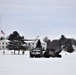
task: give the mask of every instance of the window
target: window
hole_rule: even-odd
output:
[[[31,44],[34,45],[34,43]]]
[[[45,43],[42,43],[42,45],[45,45]]]
[[[34,47],[31,48],[34,49]]]
[[[4,46],[1,47],[4,48]]]
[[[4,44],[4,43],[5,42],[1,43]]]
[[[29,43],[28,43],[29,45],[31,44]]]

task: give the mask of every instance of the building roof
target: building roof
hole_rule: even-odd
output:
[[[8,41],[10,40],[5,39],[1,40],[0,41],[10,42]]]

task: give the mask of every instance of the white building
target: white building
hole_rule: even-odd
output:
[[[3,39],[4,40],[0,40],[0,50],[3,50],[8,49],[6,47],[9,42],[9,40]]]
[[[25,40],[26,44],[25,46],[29,49],[32,49],[36,47],[38,40],[34,39],[36,40],[30,40],[26,41]],[[4,40],[0,40],[0,50],[6,50],[7,48],[6,47],[9,42],[9,40],[3,39]],[[41,41],[41,42],[42,47],[45,51],[47,47],[47,44],[45,42]]]
[[[28,46],[28,49],[32,49],[36,47],[38,40],[27,40],[29,41],[25,41],[26,43],[27,48]],[[47,47],[47,44],[45,42],[41,41],[41,42],[42,47],[45,51]]]

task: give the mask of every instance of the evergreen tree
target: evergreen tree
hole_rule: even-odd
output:
[[[9,45],[8,43],[7,48],[10,50],[14,50],[14,55],[16,50],[18,51],[18,55],[21,49],[24,50],[27,48],[24,46],[25,42],[24,41],[24,37],[19,35],[20,34],[16,31],[13,32],[13,33],[9,35],[8,40],[10,40]]]
[[[67,38],[63,35],[62,34],[60,40],[65,40]]]
[[[39,39],[36,46],[36,48],[42,48],[41,41]]]
[[[72,46],[72,44],[71,39],[68,39],[66,44],[67,48],[67,52],[72,53],[74,50]]]
[[[47,49],[51,49],[51,41],[49,39],[47,42]]]

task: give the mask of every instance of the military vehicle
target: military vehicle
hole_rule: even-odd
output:
[[[31,58],[36,57],[42,57],[42,49],[40,48],[33,48],[35,49],[31,49],[30,52],[30,56]]]
[[[48,57],[46,58],[53,57],[57,57],[61,58],[62,57],[59,53],[63,50],[59,49],[61,50],[49,49],[47,49],[44,53],[44,57]]]

